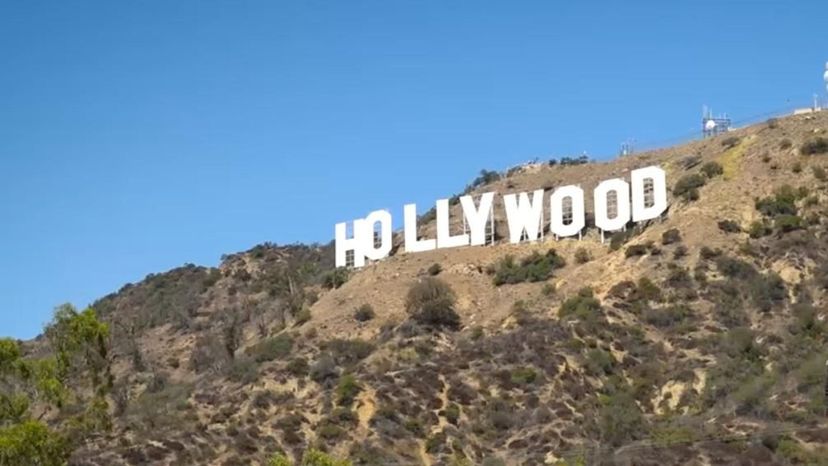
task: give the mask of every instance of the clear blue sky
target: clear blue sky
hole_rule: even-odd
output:
[[[696,131],[703,103],[740,118],[807,101],[822,88],[822,69],[828,57],[828,1],[549,2],[343,1],[338,2],[86,1],[29,1],[0,2],[0,334],[26,338],[36,335],[56,304],[69,301],[81,307],[128,282],[189,262],[216,266],[222,253],[241,251],[266,240],[280,243],[330,240],[335,222],[349,220],[386,206],[398,215],[404,202],[418,202],[424,212],[436,198],[459,192],[480,168],[501,169],[531,158],[581,154],[585,150],[598,159],[615,155],[622,140],[659,141]]]

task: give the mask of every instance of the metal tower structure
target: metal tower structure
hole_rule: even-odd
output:
[[[715,136],[729,131],[731,126],[731,119],[725,114],[718,116],[714,116],[711,109],[704,105],[703,109],[702,128],[703,136],[706,138]]]

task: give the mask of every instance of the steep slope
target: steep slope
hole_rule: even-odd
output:
[[[463,248],[394,256],[351,273],[332,269],[332,246],[261,246],[227,257],[217,269],[189,266],[145,279],[97,302],[94,307],[113,327],[114,399],[115,431],[76,453],[77,464],[262,464],[276,450],[298,456],[311,445],[363,464],[553,464],[557,462],[614,461],[629,464],[786,464],[818,464],[828,456],[823,389],[826,358],[825,290],[828,286],[828,242],[823,218],[828,194],[824,157],[828,112],[773,120],[714,138],[601,163],[523,166],[479,184],[469,192],[516,192],[579,183],[588,193],[600,180],[626,176],[631,169],[656,164],[667,170],[671,191],[669,212],[660,220],[636,227],[601,244],[596,230],[588,229],[582,239]],[[411,287],[433,275],[453,289],[461,327],[456,330],[414,322],[405,310]],[[425,215],[422,234],[434,233],[433,219]],[[502,235],[505,222],[497,205],[497,231]],[[452,217],[461,218],[455,202]]]

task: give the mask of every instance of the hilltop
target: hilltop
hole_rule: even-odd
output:
[[[539,163],[481,176],[465,192],[511,193],[578,183],[588,192],[599,182],[653,164],[667,170],[670,205],[662,219],[631,227],[601,243],[597,230],[588,227],[582,239],[507,244],[502,205],[495,206],[497,245],[405,254],[397,247],[391,258],[351,271],[333,268],[333,245],[262,245],[224,258],[217,269],[192,265],[150,276],[97,301],[92,307],[111,329],[113,431],[79,448],[73,464],[262,464],[278,450],[297,458],[311,446],[360,464],[580,464],[594,461],[627,464],[823,464],[828,453],[824,394],[827,328],[825,306],[828,287],[828,173],[828,112],[775,119],[711,138],[598,163]],[[432,213],[421,218],[422,235],[435,233]],[[25,344],[28,352],[45,351],[42,339]],[[459,204],[452,202],[452,219],[460,219]]]

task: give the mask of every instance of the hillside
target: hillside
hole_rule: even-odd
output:
[[[355,271],[334,270],[332,245],[261,246],[225,257],[218,268],[189,266],[150,276],[97,301],[92,307],[110,324],[114,386],[111,400],[114,428],[77,450],[72,463],[88,465],[147,464],[262,464],[278,450],[296,458],[312,446],[359,464],[395,465],[470,464],[828,464],[828,425],[824,398],[828,288],[828,141],[828,112],[775,119],[713,138],[600,163],[528,165],[477,181],[469,192],[518,192],[578,183],[589,193],[600,180],[627,176],[629,170],[655,164],[667,170],[670,208],[663,219],[634,227],[602,243],[593,227],[580,239],[472,247],[393,256]],[[460,318],[456,326],[446,314],[416,320],[406,312],[407,301],[430,293],[439,295],[441,313],[451,307]],[[433,216],[426,214],[422,233],[434,233]],[[27,343],[28,352],[44,351],[42,340]],[[504,235],[505,218],[497,217],[497,237]],[[452,218],[460,219],[459,204],[453,203]]]

